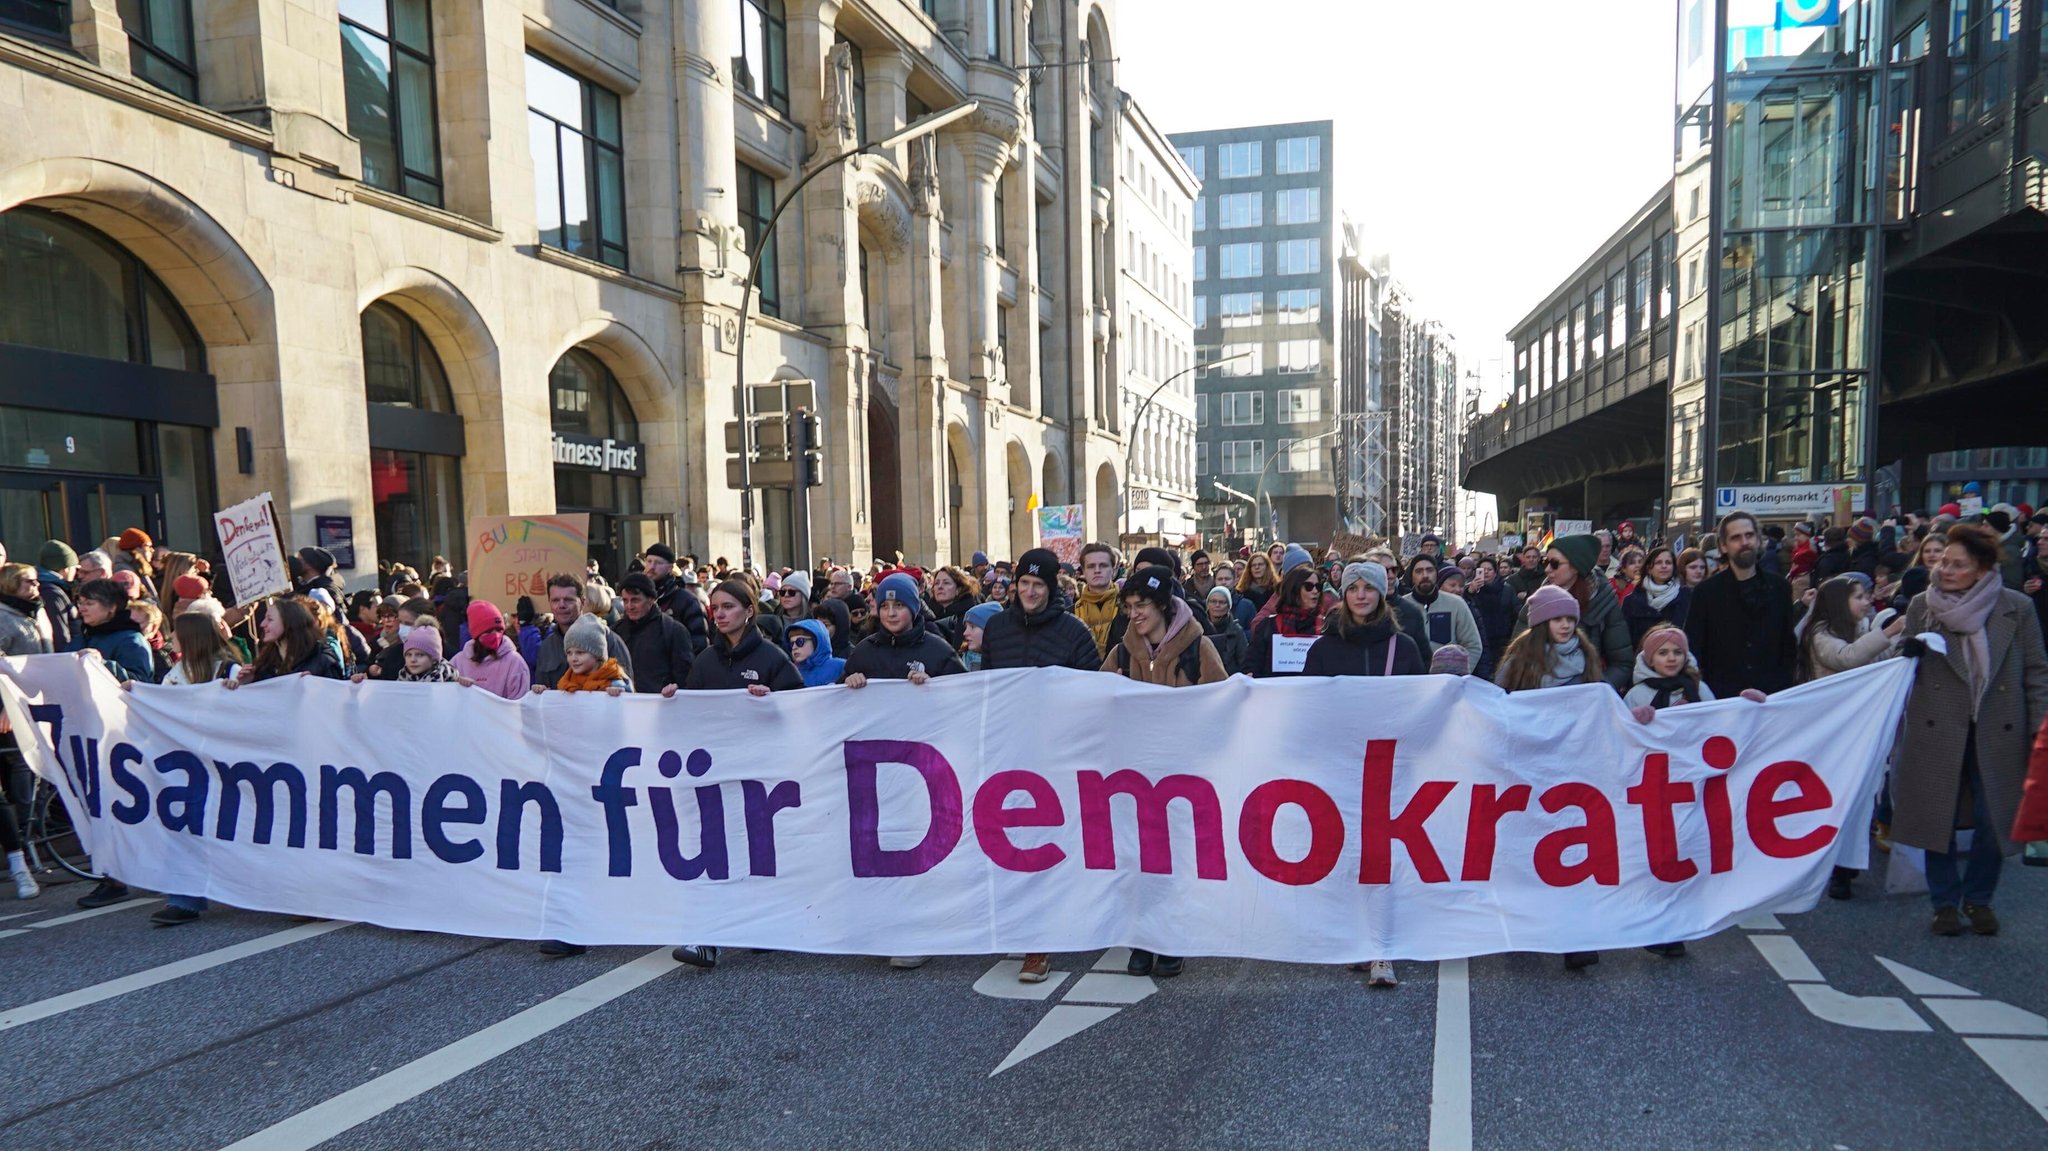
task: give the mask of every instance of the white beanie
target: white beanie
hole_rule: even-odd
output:
[[[1383,597],[1387,594],[1387,572],[1384,566],[1376,562],[1363,561],[1348,564],[1342,571],[1340,593],[1346,593],[1354,583],[1362,580],[1372,587]]]
[[[581,651],[593,656],[601,662],[609,657],[607,630],[599,617],[593,614],[583,614],[564,632],[563,643],[565,653],[573,651]]]
[[[796,590],[807,600],[811,598],[812,592],[812,584],[810,575],[804,571],[795,571],[781,579],[780,587],[784,590]]]

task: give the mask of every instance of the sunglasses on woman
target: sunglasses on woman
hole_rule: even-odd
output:
[[[1545,559],[1542,565],[1545,570],[1554,570],[1565,565],[1565,561],[1558,559]]]

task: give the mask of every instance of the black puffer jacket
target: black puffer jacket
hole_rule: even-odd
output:
[[[1385,615],[1377,622],[1361,626],[1346,626],[1342,610],[1330,614],[1322,633],[1307,653],[1302,674],[1306,676],[1380,676],[1387,673],[1390,644],[1392,648],[1392,675],[1423,675],[1428,671],[1413,639],[1399,630],[1392,615]]]
[[[1070,613],[1064,598],[1055,593],[1041,611],[1027,614],[1015,597],[1005,610],[990,620],[983,638],[983,669],[1062,667],[1085,671],[1099,671],[1102,659],[1088,626]]]
[[[736,648],[729,646],[723,635],[715,635],[706,649],[695,658],[683,685],[685,690],[729,690],[761,685],[774,691],[797,690],[804,686],[801,674],[782,649],[769,641],[753,628],[748,628]]]
[[[1503,648],[1512,639],[1519,605],[1517,594],[1507,582],[1496,580],[1479,589],[1468,592],[1465,597],[1476,619],[1484,644],[1489,648]]]
[[[929,677],[964,673],[965,669],[949,643],[943,637],[923,628],[921,619],[900,635],[880,631],[858,644],[846,662],[842,678],[858,673],[871,679],[908,679],[913,662],[920,663]]]
[[[813,612],[814,619],[820,609],[829,617],[827,622],[832,635],[832,656],[843,659],[849,657],[856,643],[853,637],[850,612],[844,600],[828,597],[816,603]]]
[[[671,575],[656,585],[656,604],[662,611],[684,627],[690,638],[692,653],[702,652],[710,642],[710,630],[704,606],[677,576]]]
[[[612,629],[626,644],[631,655],[630,672],[634,691],[640,693],[658,693],[669,684],[683,685],[696,656],[691,635],[683,625],[657,608],[637,622],[623,615],[612,625]]]
[[[1247,672],[1246,662],[1249,649],[1249,639],[1233,614],[1225,617],[1220,623],[1211,618],[1205,610],[1198,617],[1203,623],[1205,636],[1209,639],[1228,675],[1234,675]]]

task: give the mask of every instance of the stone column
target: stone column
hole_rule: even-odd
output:
[[[948,501],[946,419],[951,396],[947,384],[949,369],[945,351],[946,333],[939,308],[927,306],[908,316],[913,361],[898,390],[900,487],[906,552],[941,565],[962,558],[951,554],[952,512]],[[936,141],[930,135],[905,146],[909,156],[907,178],[913,210],[907,258],[902,263],[914,300],[935,301],[940,291],[944,218],[942,213]]]
[[[128,36],[119,14],[116,0],[72,0],[70,8],[71,21],[69,30],[71,46],[86,59],[106,71],[127,76],[131,70]]]

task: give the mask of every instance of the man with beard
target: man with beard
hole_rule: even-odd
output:
[[[1754,516],[1738,509],[1721,519],[1717,536],[1726,565],[1697,586],[1685,628],[1689,645],[1697,660],[1702,679],[1718,699],[1730,698],[1751,689],[1771,694],[1793,686],[1797,656],[1791,586],[1786,579],[1761,570],[1759,563],[1762,537]]]
[[[1208,595],[1215,585],[1215,580],[1211,571],[1211,556],[1205,551],[1198,550],[1190,556],[1188,573],[1185,583],[1185,587],[1190,600],[1205,602]]]
[[[689,635],[693,653],[701,653],[709,644],[709,626],[702,603],[685,586],[675,573],[676,553],[666,543],[656,543],[647,550],[644,560],[644,571],[654,587],[656,605],[685,628]]]
[[[1427,556],[1418,556],[1410,562],[1408,581],[1413,590],[1399,599],[1421,613],[1422,634],[1412,636],[1419,650],[1433,653],[1436,647],[1453,644],[1465,650],[1469,667],[1478,667],[1484,652],[1484,644],[1475,617],[1461,595],[1442,589],[1441,582],[1446,576],[1455,578],[1462,590],[1463,574],[1455,564],[1444,563]]]

